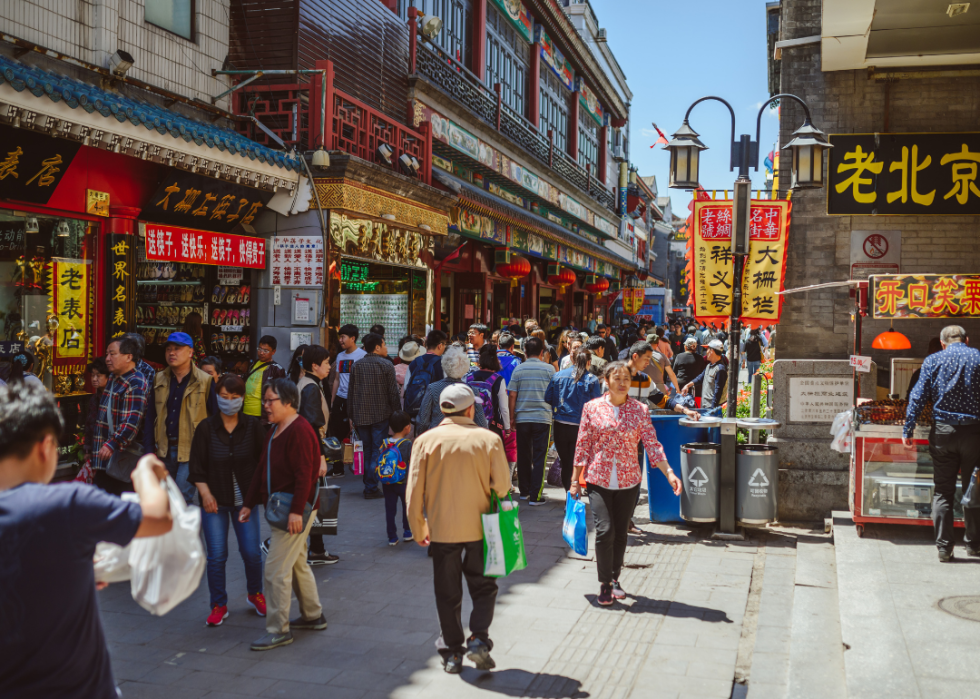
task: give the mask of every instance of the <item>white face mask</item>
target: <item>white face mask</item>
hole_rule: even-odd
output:
[[[217,395],[217,401],[220,412],[228,416],[232,416],[236,415],[241,411],[243,403],[243,397],[225,398]]]

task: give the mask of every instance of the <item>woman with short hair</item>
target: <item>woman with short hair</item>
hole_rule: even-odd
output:
[[[228,597],[225,584],[225,568],[228,555],[228,524],[231,520],[246,573],[247,602],[261,617],[266,615],[266,603],[262,591],[262,567],[259,520],[255,518],[242,522],[238,519],[243,506],[243,494],[250,490],[265,439],[265,430],[259,418],[241,413],[246,388],[244,381],[235,374],[225,374],[216,383],[218,412],[199,423],[194,433],[189,460],[189,481],[197,486],[203,510],[202,527],[207,548],[207,567],[211,612],[206,621],[207,626],[219,626],[228,616]]]

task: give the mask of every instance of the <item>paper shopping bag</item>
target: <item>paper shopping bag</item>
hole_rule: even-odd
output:
[[[522,531],[518,516],[518,507],[511,497],[501,502],[495,493],[492,493],[491,513],[482,515],[484,534],[484,575],[490,577],[502,577],[527,566],[526,555]]]
[[[363,475],[364,471],[364,459],[363,442],[359,440],[355,440],[353,443],[353,454],[352,473],[355,475]]]

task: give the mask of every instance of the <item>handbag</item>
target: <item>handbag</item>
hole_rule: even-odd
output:
[[[278,429],[278,424],[269,438],[267,456],[267,491],[269,495],[265,510],[266,518],[270,526],[288,532],[288,521],[293,499],[293,493],[278,492],[274,493],[271,490],[271,446]],[[308,502],[304,504],[302,519],[304,531],[312,514],[312,507]],[[320,484],[318,478],[316,494],[314,503],[319,495]]]
[[[546,481],[548,485],[555,487],[562,486],[561,474],[562,466],[561,461],[559,456],[556,456],[552,464],[548,469],[546,476]]]
[[[131,475],[142,455],[142,451],[132,451],[127,444],[127,447],[114,451],[106,468],[107,475],[122,482],[131,483]],[[110,395],[107,409],[108,429],[110,436],[114,434],[113,408],[112,403],[114,398]]]
[[[365,466],[364,461],[363,441],[357,438],[356,432],[353,432],[353,448],[352,471],[352,475],[363,475]]]
[[[319,501],[314,523],[310,531],[310,535],[337,535],[338,529],[338,519],[341,490],[339,486],[331,486],[326,484],[325,478],[320,478]]]

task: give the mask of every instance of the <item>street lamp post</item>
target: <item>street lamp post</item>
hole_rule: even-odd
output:
[[[689,123],[689,116],[695,105],[707,100],[719,101],[727,107],[731,115],[731,141],[730,170],[739,169],[734,185],[732,246],[733,270],[730,322],[729,374],[727,396],[727,417],[735,418],[737,408],[740,319],[742,312],[742,274],[746,257],[749,252],[751,182],[748,169],[758,170],[760,129],[763,111],[775,100],[785,98],[797,101],[804,108],[805,120],[784,149],[792,150],[792,189],[818,188],[823,186],[823,152],[831,147],[823,133],[812,125],[808,104],[793,94],[779,94],[772,97],[761,106],[757,116],[755,141],[747,133],[735,140],[735,113],[731,105],[723,99],[715,96],[702,97],[691,104],[685,115],[683,123],[665,147],[671,154],[669,187],[690,190],[699,188],[698,173],[701,151],[707,149]],[[734,494],[736,426],[733,422],[722,426],[721,490],[719,521],[721,532],[734,532]]]

